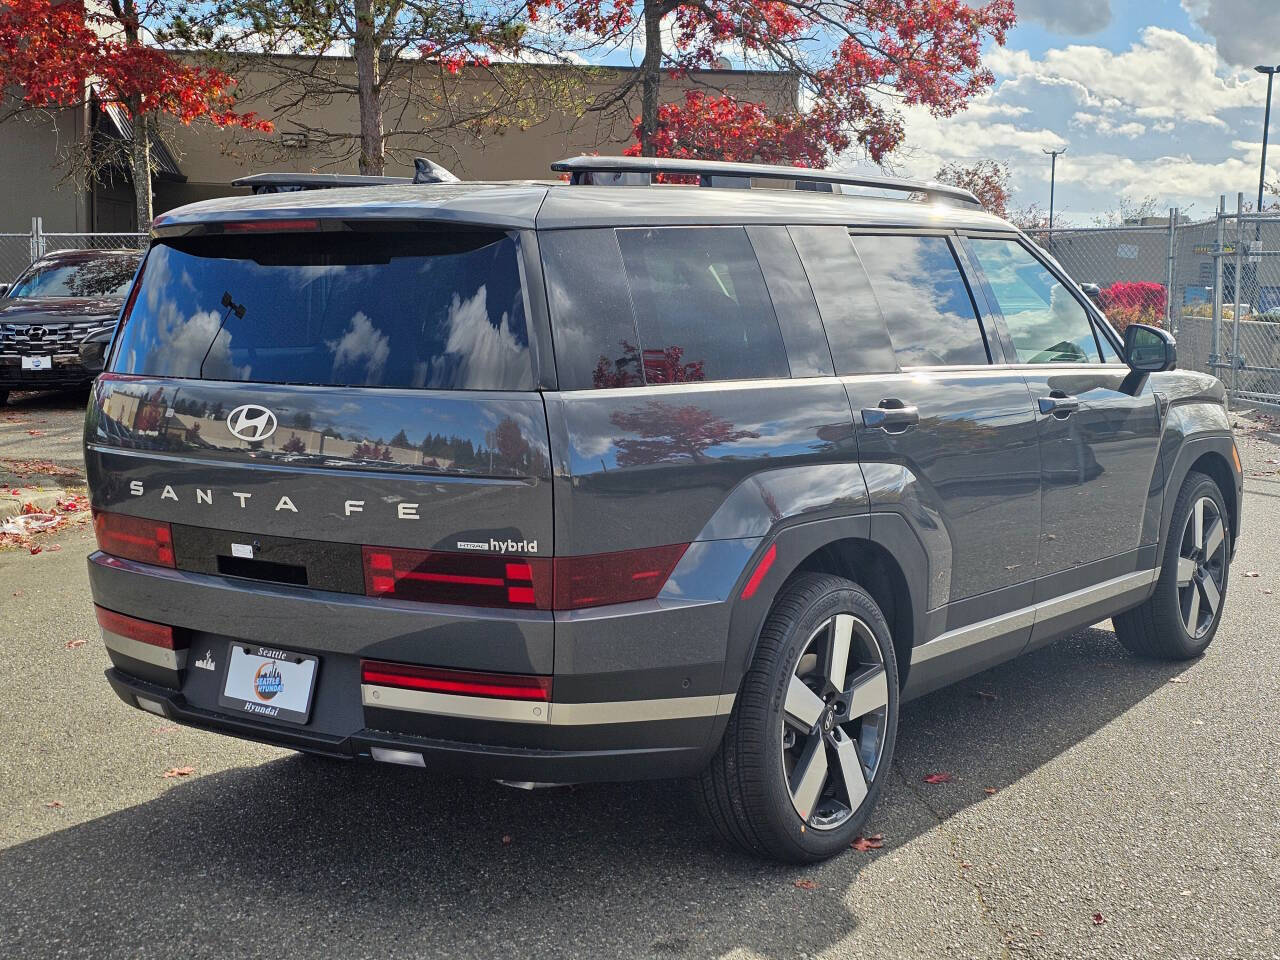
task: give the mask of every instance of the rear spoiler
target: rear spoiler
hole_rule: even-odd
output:
[[[352,174],[333,174],[272,172],[249,175],[232,181],[232,186],[250,188],[254,194],[285,193],[319,189],[370,186],[445,183],[459,182],[459,178],[442,166],[422,157],[414,159],[414,177],[367,176]]]

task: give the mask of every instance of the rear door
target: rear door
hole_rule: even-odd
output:
[[[1029,604],[1039,533],[1039,453],[1030,396],[1020,375],[991,364],[1003,355],[981,323],[958,263],[953,237],[938,232],[856,233],[851,240],[845,227],[792,227],[792,232],[819,300],[838,373],[842,377],[855,420],[860,457],[871,497],[873,537],[881,515],[898,514],[910,524],[931,558],[926,605],[932,616],[925,634],[930,639]],[[954,667],[967,669],[1017,653],[1028,633],[1016,623],[930,643],[915,658],[932,662],[913,669],[913,685]]]
[[[152,247],[86,421],[86,455],[94,508],[170,522],[179,569],[351,593],[368,592],[395,598],[412,586],[416,599],[489,606],[543,606],[506,600],[530,594],[470,568],[502,556],[549,557],[553,553],[549,444],[527,298],[521,234],[462,227],[402,231],[384,226],[376,233],[357,230],[195,235],[159,239]],[[551,623],[509,630],[509,668],[551,672]],[[438,569],[420,569],[393,550],[380,552],[393,577],[379,580],[367,547],[408,548],[439,553]],[[439,630],[438,665],[472,665],[451,631]]]
[[[1147,380],[1132,377],[1108,331],[1094,321],[1075,285],[1040,258],[1026,242],[1008,235],[967,237],[966,241],[1012,366],[1025,380],[1036,403],[1041,455],[1042,536],[1038,568],[1037,603],[1154,566],[1154,543],[1141,543],[1146,513],[1158,515],[1161,505],[1159,485],[1152,482],[1157,469],[1161,420],[1160,405]],[[1037,624],[1037,636],[1049,637],[1053,623]]]

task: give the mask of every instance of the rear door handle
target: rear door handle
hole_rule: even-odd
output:
[[[1068,395],[1061,391],[1051,391],[1050,396],[1038,398],[1039,412],[1044,415],[1051,415],[1059,419],[1064,419],[1080,408],[1080,402],[1077,397]]]
[[[899,400],[887,399],[881,401],[878,407],[862,409],[861,414],[864,427],[871,429],[879,428],[887,433],[894,434],[902,433],[919,424],[920,418],[917,406],[904,404]]]

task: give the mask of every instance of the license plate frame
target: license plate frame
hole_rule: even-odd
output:
[[[234,642],[229,644],[226,668],[219,689],[219,705],[232,708],[239,714],[297,724],[308,723],[319,670],[319,658],[313,655],[261,645]]]
[[[25,355],[21,357],[20,365],[22,370],[29,371],[51,371],[53,367],[53,358],[48,355]]]

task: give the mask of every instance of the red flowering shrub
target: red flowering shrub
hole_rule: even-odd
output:
[[[1101,306],[1114,328],[1120,333],[1131,323],[1141,323],[1162,327],[1167,305],[1167,293],[1163,285],[1150,282],[1118,282],[1100,290],[1099,299]]]

